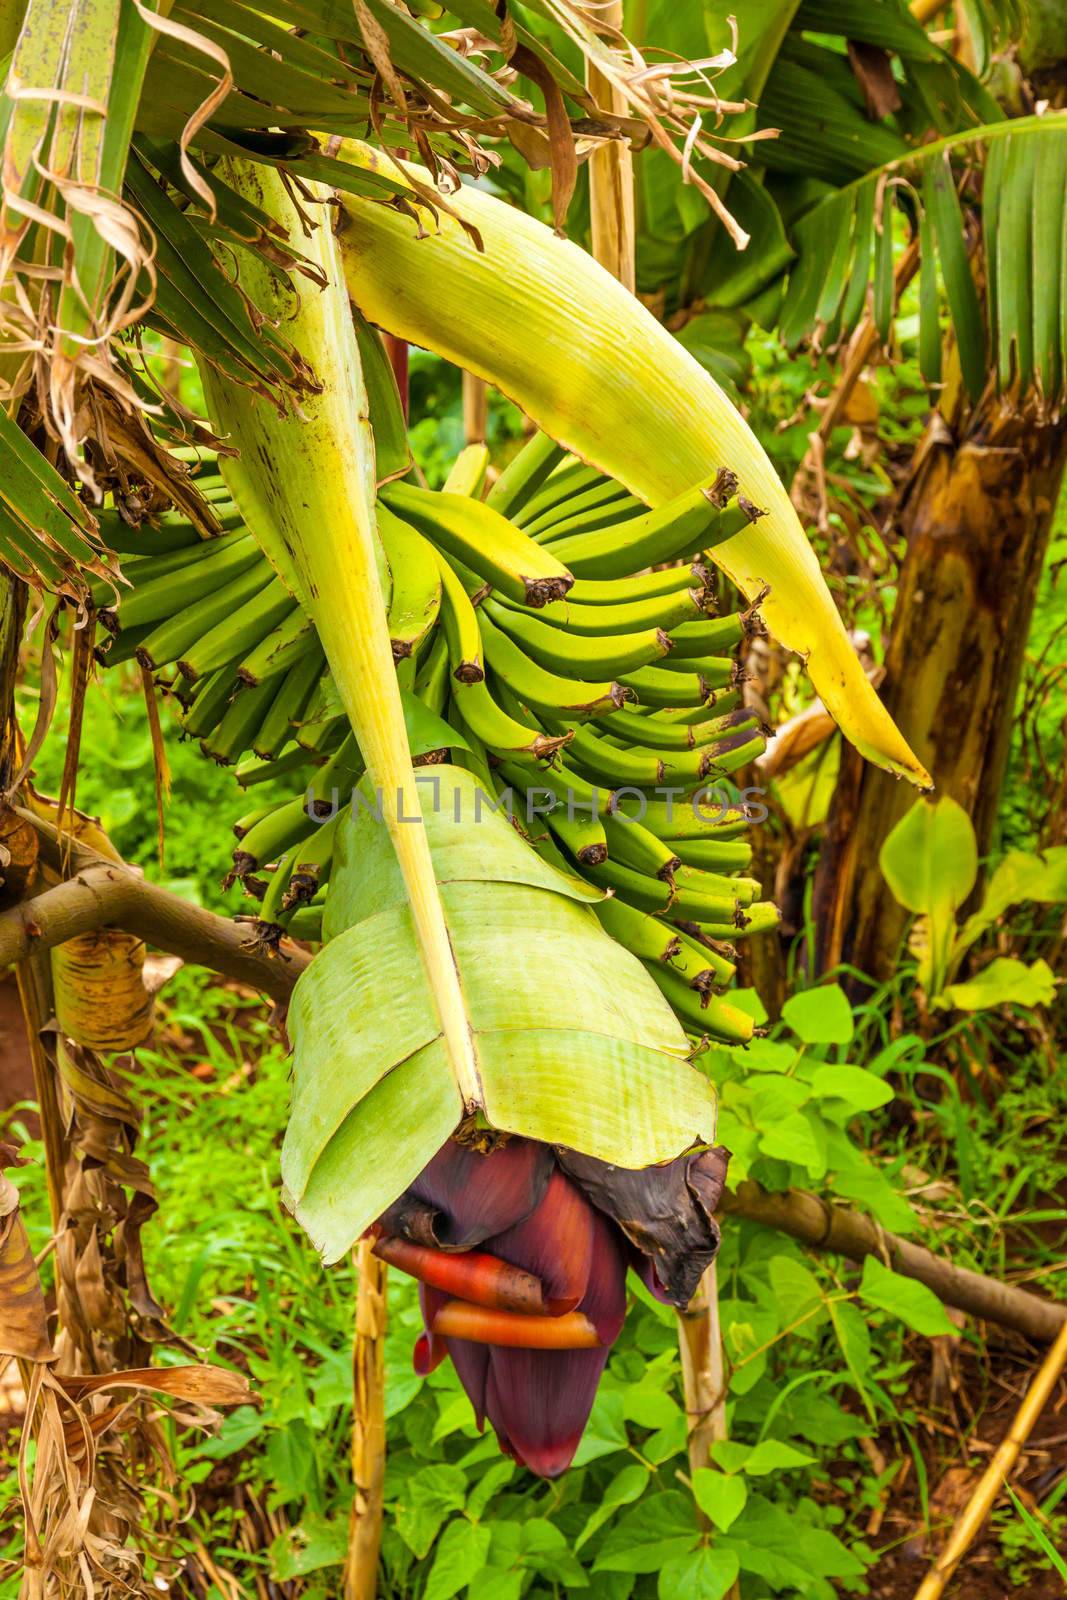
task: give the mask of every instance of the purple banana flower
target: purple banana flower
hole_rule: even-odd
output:
[[[626,1267],[633,1266],[659,1299],[680,1306],[687,1304],[718,1247],[719,1233],[712,1215],[724,1183],[727,1160],[724,1150],[704,1150],[643,1171],[617,1168],[565,1149],[511,1137],[486,1154],[450,1139],[379,1223],[377,1253],[418,1277],[425,1327],[414,1352],[416,1370],[425,1373],[450,1356],[482,1427],[488,1418],[504,1451],[539,1476],[555,1478],[569,1467],[581,1439],[604,1367],[626,1314]]]

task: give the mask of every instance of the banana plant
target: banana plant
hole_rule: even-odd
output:
[[[1021,903],[1060,904],[1067,900],[1067,847],[1057,846],[1039,854],[1010,850],[991,875],[979,907],[960,924],[956,914],[971,895],[979,874],[974,828],[966,811],[948,796],[935,803],[918,802],[893,829],[882,847],[879,864],[897,901],[917,917],[909,940],[918,960],[917,980],[933,1008],[978,1011],[1013,1002],[1027,1006],[1052,1003],[1056,990],[1054,974],[1041,958],[1028,965],[1012,956],[998,956],[967,979],[959,977],[964,960],[980,937],[994,927],[1008,910]]]

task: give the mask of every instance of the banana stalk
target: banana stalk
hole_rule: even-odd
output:
[[[360,359],[329,213],[324,206],[320,224],[308,239],[280,176],[272,170],[234,161],[226,174],[236,190],[272,215],[323,272],[326,286],[321,292],[302,287],[295,315],[291,297],[274,281],[277,316],[322,386],[284,416],[233,385],[209,382],[213,419],[241,449],[240,470],[229,477],[238,506],[254,480],[248,523],[298,596],[305,597],[372,783],[383,792],[383,813],[404,879],[419,948],[446,1045],[448,1060],[465,1109],[472,1112],[482,1104],[482,1092],[460,985],[424,828],[400,823],[421,816],[388,631],[382,576],[383,558],[375,527],[375,453]]]
[[[932,782],[875,694],[853,650],[806,535],[768,456],[713,379],[646,309],[586,253],[514,207],[480,190],[465,186],[449,199],[452,214],[431,217],[412,192],[421,227],[409,215],[350,194],[339,197],[345,221],[340,243],[350,295],[363,314],[390,332],[445,356],[497,386],[553,437],[655,508],[708,481],[719,466],[733,469],[756,521],[712,550],[712,556],[750,601],[770,586],[761,610],[777,640],[805,657],[814,687],[846,736],[871,761],[928,789]],[[397,177],[387,157],[356,141],[344,141],[338,155],[356,166]],[[485,246],[479,250],[461,223],[472,224]]]

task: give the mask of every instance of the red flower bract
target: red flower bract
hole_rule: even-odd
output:
[[[555,1478],[570,1465],[589,1417],[597,1386],[625,1314],[627,1265],[634,1264],[662,1298],[684,1305],[718,1246],[718,1233],[710,1214],[722,1186],[726,1160],[721,1152],[702,1152],[639,1173],[613,1167],[514,1137],[486,1155],[450,1140],[378,1224],[381,1236],[405,1238],[439,1250],[480,1250],[470,1266],[478,1281],[459,1302],[445,1289],[420,1281],[420,1298],[426,1329],[414,1351],[416,1371],[427,1373],[448,1354],[474,1407],[480,1428],[488,1417],[503,1450],[538,1475]],[[539,1280],[547,1316],[526,1316],[495,1297],[492,1257]],[[445,1269],[427,1271],[426,1250],[409,1252],[410,1270],[439,1284],[457,1279]],[[458,1325],[472,1337],[454,1337],[444,1330]]]

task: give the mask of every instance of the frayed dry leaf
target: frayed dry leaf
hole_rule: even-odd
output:
[[[243,1374],[208,1364],[191,1364],[184,1366],[164,1368],[147,1367],[109,1373],[61,1376],[62,1386],[72,1398],[111,1389],[143,1389],[197,1404],[226,1406],[258,1403],[258,1399]]]
[[[14,1357],[38,1363],[55,1359],[48,1333],[46,1308],[38,1271],[19,1209],[19,1190],[0,1170],[0,1357]],[[0,1169],[10,1153],[10,1147],[0,1147]]]

